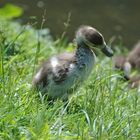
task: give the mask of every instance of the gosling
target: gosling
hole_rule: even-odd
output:
[[[76,50],[72,53],[68,53],[66,52],[57,56],[53,56],[44,63],[36,74],[33,79],[33,86],[35,87],[44,94],[47,94],[48,98],[53,100],[56,99],[60,98],[64,101],[68,100],[68,96],[72,93],[73,90],[77,89],[89,76],[92,70],[95,63],[95,59],[96,57],[94,52],[94,48],[97,48],[101,50],[106,56],[111,57],[113,56],[113,52],[111,48],[106,45],[104,38],[100,32],[94,28],[90,26],[82,26],[77,30],[75,39],[77,46]]]

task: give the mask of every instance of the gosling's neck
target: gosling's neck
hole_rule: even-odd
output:
[[[83,68],[81,67],[85,66],[89,67],[91,64],[91,67],[94,63],[95,62],[95,58],[96,58],[94,53],[89,47],[84,44],[79,44],[81,45],[78,45],[75,55],[75,56],[77,60],[77,62],[76,63],[79,68]]]

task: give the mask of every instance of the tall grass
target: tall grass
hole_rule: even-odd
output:
[[[62,46],[57,46],[48,33],[48,29],[36,30],[29,26],[21,26],[17,23],[9,22],[1,20],[0,27],[0,99],[0,139],[7,140],[29,139],[30,140],[36,139],[43,140],[51,139],[80,140],[97,139],[101,140],[108,139],[113,140],[140,139],[140,92],[136,89],[133,90],[128,88],[127,83],[124,83],[120,74],[112,69],[112,60],[100,55],[90,77],[83,85],[83,86],[73,93],[69,99],[68,105],[64,106],[64,103],[60,100],[55,101],[53,105],[49,105],[47,101],[41,101],[36,91],[33,91],[31,86],[32,78],[39,64],[50,56],[59,52],[72,49],[72,45],[61,43]],[[39,34],[39,40],[37,39]]]

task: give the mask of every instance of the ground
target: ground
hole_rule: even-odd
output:
[[[69,44],[64,40],[60,39],[53,41],[48,29],[38,30],[33,27],[28,25],[22,26],[18,23],[1,19],[0,26],[0,91],[1,95],[0,102],[0,139],[7,140],[11,140],[26,139],[31,140],[35,139],[39,140],[54,139],[62,139],[67,140],[80,139],[78,140],[86,139],[113,140],[140,139],[140,92],[136,89],[130,89],[124,81],[119,72],[113,71],[112,60],[103,56],[102,54],[99,54],[97,61],[92,73],[87,81],[76,91],[70,96],[67,106],[60,100],[55,101],[52,105],[38,95],[38,92],[33,90],[32,85],[32,78],[41,63],[50,56],[54,54],[66,51],[70,51],[74,49],[73,44]]]

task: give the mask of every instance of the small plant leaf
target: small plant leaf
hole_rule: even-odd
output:
[[[0,17],[5,17],[3,18],[10,19],[15,18],[21,16],[23,12],[23,9],[19,7],[12,4],[6,4],[4,7],[0,8]]]

